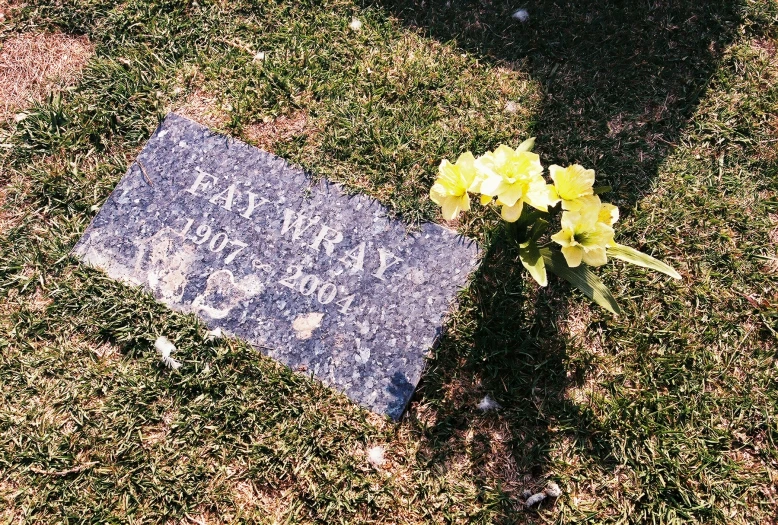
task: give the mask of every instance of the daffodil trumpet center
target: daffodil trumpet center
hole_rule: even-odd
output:
[[[572,244],[575,245],[579,244],[581,245],[585,245],[591,236],[586,232],[575,232],[572,237]]]

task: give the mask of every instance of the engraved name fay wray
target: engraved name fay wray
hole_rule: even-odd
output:
[[[313,375],[363,405],[397,419],[401,415],[423,371],[424,357],[441,330],[444,315],[476,263],[476,246],[438,225],[425,224],[418,233],[408,234],[402,224],[387,217],[385,208],[367,196],[345,196],[338,187],[325,181],[314,185],[306,174],[277,157],[216,133],[173,113],[165,119],[101,209],[73,251],[87,264],[103,269],[110,277],[149,288],[159,300],[180,311],[195,312],[209,325],[245,339],[287,365]]]

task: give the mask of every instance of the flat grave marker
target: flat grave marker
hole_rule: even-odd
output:
[[[346,196],[336,185],[323,181],[314,184],[306,174],[280,158],[210,130],[173,113],[163,121],[91,223],[72,252],[86,264],[104,270],[110,277],[148,288],[158,300],[179,311],[197,313],[211,329],[218,327],[257,346],[262,352],[341,391],[362,405],[396,419],[401,416],[420,378],[428,351],[433,345],[457,293],[477,264],[477,245],[436,224],[424,224],[419,232],[409,234],[401,222],[388,218],[384,207],[368,196]]]

